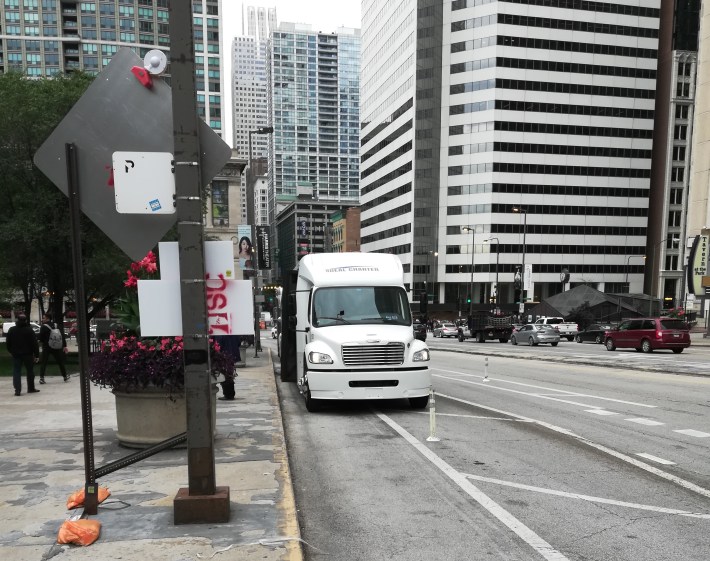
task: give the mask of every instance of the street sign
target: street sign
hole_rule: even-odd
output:
[[[34,163],[64,194],[68,194],[67,166],[65,144],[70,143],[75,145],[78,157],[78,179],[81,195],[81,210],[89,218],[132,259],[139,260],[160,241],[176,220],[176,214],[120,214],[116,209],[114,182],[112,171],[114,152],[129,151],[136,153],[174,153],[171,89],[162,79],[154,79],[151,88],[143,86],[130,70],[136,66],[143,68],[143,60],[128,48],[122,48],[113,57],[110,63],[98,76],[36,153]],[[199,120],[201,184],[205,187],[231,157],[231,149],[204,121]]]
[[[116,207],[117,212],[132,214],[171,214],[176,212],[175,197],[175,182],[172,164],[173,158],[171,153],[114,152],[112,157]]]

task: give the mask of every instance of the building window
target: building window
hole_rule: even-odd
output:
[[[211,198],[212,208],[212,225],[215,227],[229,227],[228,181],[214,180],[212,183],[212,194]]]

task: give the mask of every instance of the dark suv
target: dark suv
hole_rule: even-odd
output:
[[[667,318],[636,318],[623,321],[615,328],[605,332],[605,345],[608,351],[613,351],[617,348],[631,348],[648,353],[660,349],[669,349],[676,353],[680,353],[686,348],[690,346],[690,338],[688,326],[685,322],[679,319]]]
[[[414,337],[422,341],[426,341],[427,335],[427,326],[416,319],[413,323],[413,327]]]

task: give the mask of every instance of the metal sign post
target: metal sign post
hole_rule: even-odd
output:
[[[76,147],[72,144],[66,143],[67,182],[70,207],[70,216],[72,240],[72,260],[76,298],[78,331],[77,338],[79,356],[81,399],[85,473],[85,487],[84,510],[85,514],[92,515],[97,514],[98,506],[98,490],[95,475],[93,434],[90,385],[88,377],[88,352],[87,343],[89,339],[88,327],[86,322],[87,310],[83,277],[80,220],[81,216],[80,205],[80,193],[78,177],[77,154]]]
[[[228,522],[230,513],[229,487],[216,487],[215,478],[214,429],[211,401],[213,397],[210,375],[209,341],[207,333],[207,318],[204,261],[204,237],[200,175],[200,143],[195,88],[194,47],[191,2],[172,2],[170,8],[171,68],[174,89],[172,97],[173,115],[175,174],[179,244],[181,293],[185,380],[187,411],[188,476],[189,488],[180,488],[174,500],[174,524],[221,522]]]

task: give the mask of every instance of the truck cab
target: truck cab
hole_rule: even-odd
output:
[[[427,345],[414,337],[409,301],[403,283],[402,262],[393,254],[344,253],[307,255],[299,262],[295,295],[295,357],[297,368],[297,383],[309,411],[314,411],[326,400],[408,399],[412,408],[423,408],[427,405],[431,387],[429,366],[430,354]]]

